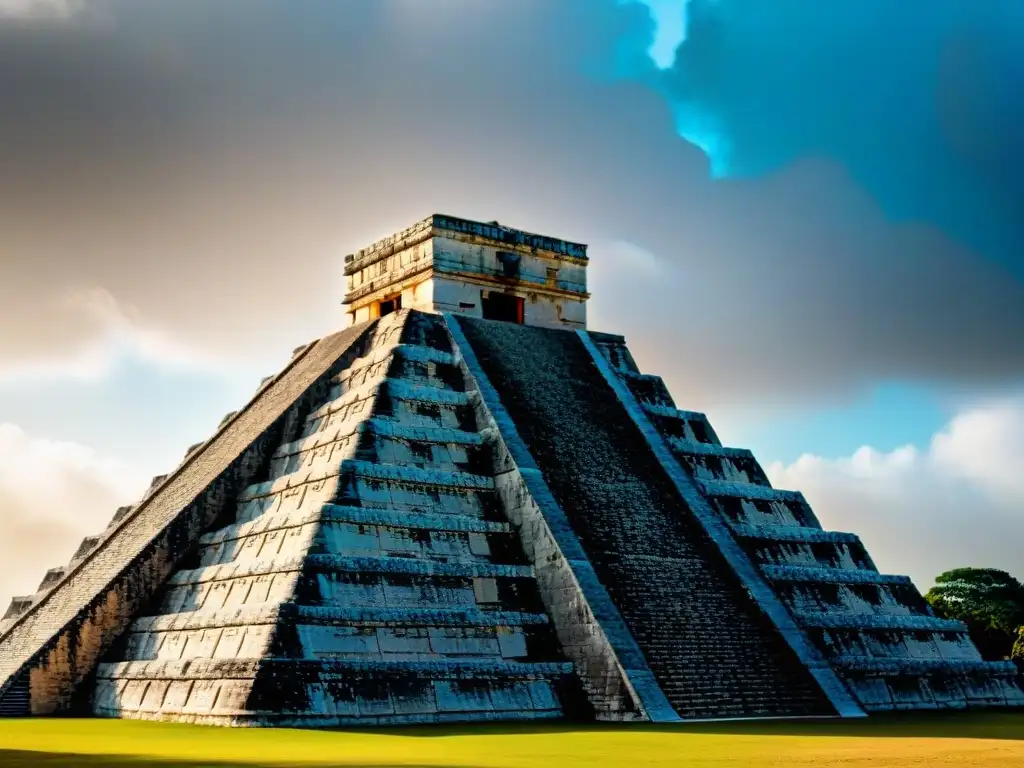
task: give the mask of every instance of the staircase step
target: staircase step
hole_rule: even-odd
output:
[[[508,523],[486,521],[478,518],[454,514],[432,514],[335,505],[327,505],[324,510],[329,512],[332,521],[415,529],[459,532],[508,533],[512,532],[512,526]]]
[[[674,452],[685,455],[702,456],[709,456],[723,458],[747,460],[755,460],[753,453],[746,449],[728,447],[711,443],[706,443],[674,436],[670,436],[665,439],[669,446]]]
[[[318,554],[305,554],[266,560],[254,560],[178,571],[168,581],[168,585],[186,585],[286,572],[313,571],[404,574],[430,576],[531,578],[534,570],[529,566],[505,565],[489,563],[484,561],[450,562],[394,557],[348,557]]]
[[[153,615],[140,617],[133,621],[130,627],[130,633],[165,632],[260,625],[276,622],[286,604],[265,603],[251,606],[242,606],[211,611],[199,611]]]
[[[347,369],[333,378],[332,383],[343,383],[350,378],[359,374],[367,368],[387,362],[396,357],[411,361],[453,366],[456,364],[454,355],[433,348],[414,344],[401,343],[391,346],[383,346],[374,348],[367,354],[353,361]]]
[[[730,526],[735,535],[742,538],[781,542],[810,543],[857,544],[861,541],[858,536],[851,533],[828,531],[817,528],[789,525],[756,525],[735,523]]]
[[[874,584],[913,585],[911,577],[896,575],[882,574],[872,570],[858,569],[820,568],[797,566],[763,565],[761,570],[765,577],[774,582],[800,582],[840,584]]]
[[[276,494],[307,484],[331,480],[346,474],[360,478],[411,485],[439,486],[457,489],[494,490],[494,479],[470,473],[428,469],[398,465],[390,465],[354,459],[345,459],[335,468],[317,468],[302,470],[271,480],[251,485],[239,494],[238,500],[240,504]]]
[[[358,608],[299,605],[292,603],[262,605],[215,611],[155,615],[136,619],[129,630],[134,633],[183,631],[274,623],[280,618],[288,618],[298,623],[336,625],[392,626],[507,627],[548,624],[546,614],[511,611],[486,611],[470,608],[443,608],[433,609],[374,607]]]
[[[380,348],[372,355],[334,377],[329,392],[329,399],[341,398],[346,392],[389,378],[405,380],[409,383],[452,391],[464,390],[465,381],[455,364],[453,355],[435,349],[413,345],[399,345]]]
[[[349,523],[421,530],[492,533],[511,533],[511,525],[507,523],[493,522],[456,514],[432,514],[328,504],[313,512],[299,514],[289,513],[268,513],[249,522],[231,525],[205,535],[200,540],[201,546],[207,547],[264,533],[289,529],[317,523]]]
[[[366,422],[368,431],[379,436],[408,441],[435,444],[450,444],[470,446],[479,446],[483,444],[483,437],[479,433],[444,427],[429,427],[403,424],[397,421],[377,417]]]
[[[548,624],[549,620],[546,614],[511,611],[484,611],[477,609],[466,609],[370,608],[350,608],[294,605],[294,609],[286,605],[285,610],[294,610],[297,618],[304,623],[343,624],[355,624],[377,626],[457,626],[461,627],[484,626],[498,626],[507,627]]]
[[[766,486],[725,481],[697,480],[703,491],[709,496],[730,497],[751,500],[806,503],[803,494],[797,491],[782,490]]]
[[[418,677],[468,679],[482,677],[540,678],[572,675],[573,665],[568,662],[526,662],[467,659],[402,661],[390,660],[331,659],[317,660],[267,657],[260,659],[191,659],[183,661],[141,661],[102,663],[97,666],[97,677],[101,679],[146,680],[210,679],[215,680],[252,678],[258,673],[306,676],[323,680],[335,678],[345,680],[348,676],[360,673],[394,676],[403,675]]]
[[[444,471],[461,471],[472,463],[472,450],[482,444],[482,440],[472,433],[457,429],[412,427],[391,422],[394,428],[388,428],[388,422],[381,419],[375,425],[367,422],[350,423],[339,428],[317,433],[310,437],[285,446],[272,460],[268,481],[274,481],[286,476],[302,472],[324,472],[346,460],[359,458],[376,463],[434,469]]]
[[[922,615],[872,614],[844,614],[829,612],[794,612],[794,617],[801,626],[828,629],[881,630],[928,631],[965,633],[968,629],[963,622]]]
[[[982,674],[1012,676],[1018,675],[1018,670],[1014,662],[982,661],[950,659],[933,659],[911,658],[889,659],[865,656],[841,656],[830,660],[833,665],[846,671],[871,673],[883,675],[915,675],[939,672],[947,672],[955,674]]]
[[[379,380],[373,381],[347,391],[338,398],[330,401],[312,412],[307,418],[307,422],[313,422],[328,417],[357,401],[376,396],[385,390],[392,399],[414,401],[450,407],[467,406],[472,402],[470,394],[466,392],[448,390],[415,384],[396,378],[384,378]]]
[[[456,472],[386,464],[356,460],[346,460],[343,464],[341,470],[363,478],[396,482],[404,484],[443,486],[462,489],[493,490],[495,486],[493,478],[466,472]]]
[[[21,675],[13,680],[4,690],[0,691],[0,718],[26,717],[31,716],[31,700],[29,684],[29,676]]]

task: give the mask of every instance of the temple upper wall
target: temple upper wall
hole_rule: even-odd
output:
[[[404,307],[436,312],[451,312],[541,326],[586,328],[586,246],[506,227],[435,215],[345,258],[347,289],[345,302],[348,324],[364,322]]]

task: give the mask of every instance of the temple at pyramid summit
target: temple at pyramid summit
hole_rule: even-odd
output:
[[[720,718],[851,717],[892,710],[1022,706],[1024,695],[1013,663],[984,661],[961,623],[936,617],[908,577],[880,573],[856,534],[824,530],[800,492],[773,488],[751,452],[722,445],[704,414],[678,409],[660,377],[639,371],[622,336],[587,330],[587,246],[501,226],[436,215],[345,258],[345,328],[304,346],[205,442],[195,445],[133,505],[118,510],[105,530],[85,539],[68,564],[45,571],[37,593],[14,599],[0,624],[0,716],[73,714],[228,725],[324,727],[530,719],[668,722]]]

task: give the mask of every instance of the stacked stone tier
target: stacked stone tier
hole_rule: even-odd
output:
[[[98,671],[94,710],[105,715],[250,724],[330,725],[560,717],[572,672],[559,650],[518,537],[501,512],[472,406],[439,319],[406,312],[381,320],[362,353],[329,381],[325,399],[304,416],[296,433],[271,453],[265,477],[239,493],[233,517],[201,537],[192,560],[169,579],[152,615],[139,617]]]
[[[799,624],[867,710],[1004,705],[1024,705],[1024,695],[1014,680],[1012,665],[983,661],[962,623],[937,619],[908,577],[879,573],[860,539],[853,534],[825,531],[801,493],[773,488],[751,452],[722,446],[704,413],[678,410],[660,377],[640,373],[620,338],[606,337],[594,340],[679,463],[690,476]]]
[[[112,649],[135,617],[149,610],[167,579],[187,561],[202,531],[220,523],[232,497],[264,471],[273,445],[296,434],[294,429],[314,401],[324,399],[328,381],[356,355],[372,326],[365,324],[321,339],[300,349],[280,373],[266,381],[242,409],[225,417],[211,439],[191,447],[176,469],[155,477],[139,503],[119,508],[103,533],[85,538],[66,567],[50,570],[40,590],[0,627],[0,711],[6,714],[47,714],[77,710],[88,701],[97,662]]]
[[[399,344],[391,347],[379,347],[333,378],[330,397],[335,397],[354,383],[360,383],[380,378],[381,366],[391,366],[393,357],[416,359],[423,364],[430,361],[448,364],[448,370],[452,370],[452,354],[419,345]],[[50,568],[34,595],[14,597],[0,620],[0,633],[62,579],[66,572],[93,551],[121,521],[139,505],[126,505],[118,508],[103,533],[84,538],[72,557],[69,565]],[[168,474],[154,476],[141,502],[149,498],[160,485],[167,480]],[[312,445],[334,443],[334,434],[313,433],[310,439]],[[377,420],[376,429],[402,429],[402,425]],[[268,376],[262,379],[254,398],[260,394],[276,377]],[[188,459],[195,451],[203,446],[202,442],[190,446],[183,457],[183,461]],[[359,430],[373,429],[374,425],[356,422],[349,427]],[[233,411],[221,418],[220,427],[226,424],[238,414]],[[466,433],[469,443],[479,445],[481,441],[478,435]],[[280,452],[287,460],[289,447],[301,447],[302,440],[294,446],[285,446]],[[293,356],[306,351],[311,345],[303,345],[294,349]],[[459,442],[458,436],[452,436],[451,442]]]
[[[19,616],[27,611],[31,606],[35,599],[35,595],[20,595],[12,598],[4,614],[0,619],[0,635],[15,621],[15,619]]]

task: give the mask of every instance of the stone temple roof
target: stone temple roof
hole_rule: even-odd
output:
[[[399,250],[410,247],[431,237],[442,236],[446,233],[469,235],[503,244],[551,252],[587,262],[587,245],[533,233],[505,226],[495,222],[481,222],[440,214],[434,214],[407,228],[376,242],[345,257],[345,275],[349,275]]]

